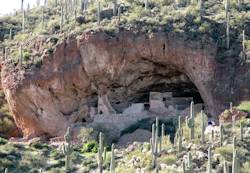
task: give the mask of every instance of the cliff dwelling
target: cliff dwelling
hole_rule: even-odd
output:
[[[152,112],[156,115],[162,115],[166,116],[176,115],[177,111],[183,112],[193,100],[199,112],[203,107],[210,116],[216,116],[227,107],[232,99],[236,102],[246,97],[244,88],[242,82],[232,83],[225,73],[221,73],[220,69],[214,58],[217,49],[214,44],[192,41],[186,42],[184,37],[174,34],[161,32],[148,35],[135,33],[128,31],[120,31],[114,37],[102,32],[87,31],[77,37],[69,38],[57,46],[52,54],[45,57],[41,66],[30,72],[20,73],[12,73],[7,66],[2,66],[2,83],[7,99],[16,122],[22,131],[25,137],[30,138],[45,134],[52,137],[63,135],[70,124],[102,120],[104,125],[106,113],[116,117],[114,119],[124,118],[116,115],[131,114],[131,111],[137,113],[141,111]],[[136,119],[142,119],[136,113]],[[245,72],[243,77],[249,75]]]

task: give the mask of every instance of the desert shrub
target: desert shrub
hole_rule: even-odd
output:
[[[164,155],[160,157],[160,160],[161,162],[166,164],[169,165],[175,164],[177,160],[177,156],[172,154],[170,155]]]
[[[94,140],[90,140],[92,141],[89,141],[83,144],[82,150],[81,151],[85,153],[86,152],[90,152],[97,153],[98,149],[98,143]]]
[[[7,140],[3,138],[0,137],[0,145],[5,145],[7,142]]]
[[[243,101],[245,102],[241,102],[240,105],[237,106],[237,109],[242,110],[240,111],[250,112],[250,101]]]
[[[30,53],[26,50],[24,50],[23,55],[24,60],[27,61],[28,61],[30,57]]]
[[[245,162],[241,168],[241,171],[239,172],[244,173],[248,173],[250,169],[250,162]]]
[[[46,143],[42,143],[38,141],[33,143],[30,145],[30,146],[36,149],[47,149],[48,151],[49,147]]]
[[[97,134],[94,130],[94,128],[90,127],[83,127],[83,129],[82,127],[78,136],[79,140],[80,138],[83,143],[84,143],[88,141],[93,141],[97,138]]]
[[[233,158],[233,146],[231,145],[225,145],[227,146],[220,147],[215,149],[215,153],[216,153],[220,154],[223,159],[221,160],[225,160],[224,159],[231,162]],[[246,155],[248,152],[248,151],[242,148],[238,147],[237,146],[237,150],[238,158],[242,161],[240,162],[244,162],[245,158],[246,160]]]
[[[41,67],[43,63],[42,62],[42,58],[37,58],[39,57],[35,58],[34,63],[37,68],[40,68]]]

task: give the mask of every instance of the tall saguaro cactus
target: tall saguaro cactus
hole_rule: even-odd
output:
[[[246,59],[246,51],[245,38],[245,30],[243,30],[242,33],[242,60],[245,61]]]
[[[188,157],[187,166],[189,171],[192,171],[192,159],[191,152],[188,152]]]
[[[117,0],[112,0],[113,8],[113,16],[116,16],[117,14],[117,9],[118,11],[117,4]]]
[[[242,8],[242,0],[237,0],[238,2],[237,1],[238,7],[238,9],[241,10]]]
[[[73,151],[72,140],[72,134],[71,129],[69,126],[66,133],[64,136],[65,144],[63,144],[63,152],[65,156],[65,165],[66,173],[70,171],[70,156]]]
[[[220,124],[220,146],[223,146],[223,138],[224,140],[223,133],[224,133],[223,130],[223,126],[224,125]]]
[[[148,10],[148,6],[149,6],[148,0],[144,0],[145,5],[144,3],[145,6],[145,10]]]
[[[200,17],[203,17],[204,13],[204,0],[200,0],[199,4],[200,12]]]
[[[243,133],[244,134],[243,124],[244,123],[240,122],[240,140],[243,141],[244,139]]]
[[[124,4],[122,2],[120,5],[119,3],[118,12],[118,25],[120,22],[121,17],[122,9],[124,6]]]
[[[192,101],[190,105],[190,116],[191,117],[187,118],[187,122],[186,122],[189,129],[190,140],[193,140],[195,135],[194,134],[194,129],[195,125],[194,120],[194,102]]]
[[[159,156],[158,143],[159,139],[158,141],[159,124],[159,120],[157,116],[156,120],[156,124],[153,124],[152,127],[152,137],[150,142],[151,146],[151,151],[153,158],[153,168],[156,168],[157,166],[157,157]]]
[[[165,136],[165,127],[164,123],[162,123],[161,128],[161,133],[159,146],[159,150],[161,153],[162,150],[162,146],[163,140]]]
[[[182,143],[183,131],[181,127],[181,116],[178,116],[178,122],[179,126],[178,124],[178,129],[176,133],[177,133],[177,140],[176,138],[177,142],[177,150],[179,154],[182,150]]]
[[[182,173],[186,173],[186,168],[184,160],[182,163]]]
[[[42,7],[42,26],[44,29],[44,7]]]
[[[205,141],[205,132],[204,134],[205,130],[205,117],[202,109],[201,111],[201,143],[203,144]]]
[[[111,156],[110,167],[110,171],[111,173],[115,173],[115,162],[114,149],[114,144],[112,144],[111,149]]]
[[[226,46],[228,50],[230,46],[230,0],[226,0],[225,5],[226,20]]]
[[[239,173],[238,169],[237,160],[237,152],[235,149],[233,152],[233,156],[232,169],[232,173]]]
[[[12,38],[12,28],[10,28],[9,37],[10,41]]]
[[[98,25],[100,25],[101,19],[101,13],[100,15],[101,11],[101,4],[99,0],[98,2],[98,15],[97,13],[98,21]]]
[[[22,19],[22,32],[24,32],[25,28],[25,17],[24,4],[24,0],[21,0],[21,5]]]
[[[208,158],[207,169],[207,173],[212,173],[212,160],[211,147],[209,147],[208,150]]]
[[[103,173],[103,163],[104,159],[103,157],[104,145],[104,141],[103,134],[104,133],[100,132],[99,137],[99,141],[98,156],[98,167],[99,173]]]
[[[20,54],[19,57],[20,55],[19,59],[20,57],[19,61],[21,67],[22,66],[23,56],[23,51],[22,44],[21,43],[20,48],[19,52],[20,50]]]
[[[4,52],[4,60],[7,60],[8,56],[8,49],[9,48],[5,47]]]
[[[236,137],[234,135],[233,140],[233,153],[236,149]]]
[[[64,15],[63,6],[61,6],[61,13],[60,26],[60,31],[61,33],[63,29],[64,19]]]
[[[226,161],[227,160],[224,160],[223,169],[223,173],[229,173],[228,165]]]

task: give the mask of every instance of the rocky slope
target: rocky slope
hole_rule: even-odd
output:
[[[65,131],[66,127],[73,123],[84,121],[89,115],[89,108],[97,106],[97,97],[103,95],[107,94],[113,107],[118,110],[122,110],[130,103],[140,99],[142,93],[148,92],[156,87],[165,84],[165,89],[174,90],[190,89],[190,85],[194,84],[201,96],[206,106],[209,113],[215,116],[223,110],[231,100],[235,103],[250,97],[249,87],[250,81],[248,77],[250,73],[249,65],[241,66],[230,66],[233,64],[220,64],[214,59],[218,53],[216,44],[205,38],[199,41],[185,40],[184,36],[179,34],[160,32],[148,34],[138,33],[131,31],[120,31],[114,35],[109,35],[101,30],[84,32],[78,37],[69,37],[65,39],[63,43],[57,45],[53,53],[44,58],[43,62],[40,68],[34,68],[26,71],[18,66],[14,68],[10,68],[8,64],[3,65],[1,74],[3,87],[11,110],[17,124],[22,130],[25,137],[32,137],[47,134],[50,136],[61,136]]]

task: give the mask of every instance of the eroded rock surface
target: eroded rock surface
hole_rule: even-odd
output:
[[[107,96],[112,106],[118,113],[123,111],[132,103],[142,102],[148,99],[148,95],[150,91],[170,91],[186,93],[199,92],[207,110],[210,114],[215,116],[228,105],[231,100],[235,102],[250,98],[249,81],[249,66],[238,67],[227,64],[222,65],[217,63],[215,59],[217,52],[216,44],[205,39],[200,41],[187,41],[181,36],[169,33],[142,34],[125,31],[121,31],[112,36],[109,35],[104,32],[86,32],[76,38],[71,38],[61,44],[58,44],[53,54],[44,58],[42,66],[24,72],[23,70],[17,72],[6,65],[3,66],[1,74],[3,87],[11,110],[17,124],[22,130],[25,137],[32,137],[46,134],[50,136],[59,136],[63,135],[67,127],[73,123],[84,121],[90,117],[91,108],[98,106],[98,97]]]

